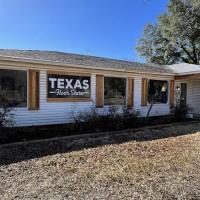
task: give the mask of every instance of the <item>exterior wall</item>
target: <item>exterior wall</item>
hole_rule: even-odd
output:
[[[134,98],[135,98],[134,103],[135,109],[139,111],[141,115],[142,116],[146,116],[149,108],[149,106],[141,107],[141,99],[142,89],[141,91],[142,83],[142,77],[139,77],[135,79],[135,83]],[[153,116],[166,115],[170,113],[169,96],[170,98],[169,92],[169,88],[171,87],[168,87],[168,103],[166,104],[154,104],[154,105],[151,111],[150,115]],[[150,79],[164,79],[160,77],[159,77],[147,77]],[[167,79],[165,79],[164,77],[165,80],[169,80]]]
[[[92,74],[91,79],[91,97],[93,101],[85,102],[47,102],[47,81],[46,79],[47,75],[47,71],[41,69],[40,74],[40,109],[38,110],[28,110],[28,108],[19,108],[15,109],[15,118],[16,126],[31,126],[36,125],[55,124],[59,124],[63,123],[72,122],[75,115],[80,112],[84,112],[90,109],[94,106],[95,98],[96,85],[95,80],[95,76],[96,75]]]
[[[40,75],[40,110],[28,110],[28,108],[14,108],[16,126],[31,126],[38,125],[57,124],[68,123],[73,121],[73,116],[81,112],[89,111],[90,109],[95,108],[96,92],[96,73],[91,72],[91,97],[92,101],[86,102],[47,102],[47,69],[43,69],[41,66]],[[133,75],[134,81],[134,109],[140,112],[141,116],[146,116],[149,106],[141,107],[141,96],[142,78],[145,76],[149,79],[168,80],[170,84],[170,79],[173,79],[173,76],[162,76],[157,75],[151,76],[147,75]],[[154,105],[150,114],[152,116],[167,115],[170,111],[169,99],[170,95],[168,95],[168,104],[158,104]],[[98,112],[102,114],[106,114],[109,110],[108,106],[103,108],[97,108]],[[129,77],[126,75],[119,72],[114,76],[123,77]],[[112,73],[108,74],[101,73],[108,76],[113,76]],[[8,67],[2,67],[5,69],[11,69]],[[12,67],[12,69],[20,69],[18,68]],[[57,68],[56,71],[60,71]],[[28,68],[25,69],[28,70]]]
[[[192,80],[194,81],[189,81],[188,90],[188,97],[189,105],[192,109],[192,112],[195,114],[200,114],[200,80]]]
[[[187,102],[188,106],[192,109],[191,112],[191,113],[196,114],[200,114],[200,80],[177,80],[175,83],[175,89],[178,85],[179,88],[181,83],[186,83],[188,84],[187,89]],[[180,91],[178,94],[176,91],[176,98],[179,99],[180,97]]]
[[[149,105],[143,107],[142,105],[141,107],[141,103],[142,89],[141,91],[142,85],[142,76],[136,76],[138,77],[134,77],[134,106],[133,108],[134,110],[139,112],[140,114],[140,116],[145,117],[147,114],[149,107]],[[168,92],[168,103],[166,104],[154,104],[152,109],[150,113],[150,116],[158,116],[167,115],[170,113],[170,109],[169,98],[170,98],[169,91],[170,86],[169,84]],[[168,80],[169,83],[170,84],[169,78],[156,76],[148,76],[149,79],[167,80]],[[107,105],[106,107],[98,109],[98,111],[102,114],[107,114],[109,110],[109,108]],[[119,109],[120,111],[120,108]]]

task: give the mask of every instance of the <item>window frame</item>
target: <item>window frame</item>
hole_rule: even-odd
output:
[[[170,96],[168,95],[170,95],[170,91],[169,87],[170,85],[170,81],[165,79],[158,79],[150,78],[149,80],[148,78],[147,92],[147,104],[148,106],[151,105],[148,100],[148,94],[149,82],[153,80],[154,81],[163,81],[167,82],[167,102],[166,103],[156,102],[152,104],[154,105],[168,105],[169,104],[169,100]]]
[[[119,77],[119,76],[104,75],[103,80],[103,107],[120,106],[118,107],[122,106],[120,107],[126,107],[127,105],[127,99],[128,95],[127,97],[128,89],[128,80],[127,76],[123,76]],[[125,79],[126,83],[125,90],[125,104],[122,105],[118,104],[109,105],[105,105],[105,94],[104,96],[105,90],[105,78],[118,78]]]
[[[26,72],[26,86],[27,86],[26,90],[27,94],[26,99],[26,106],[19,107],[15,106],[11,107],[14,109],[27,109],[28,111],[28,102],[29,104],[28,100],[29,88],[29,80],[28,69],[18,68],[0,68],[0,70],[16,71],[21,71]],[[0,105],[0,110],[2,108]]]

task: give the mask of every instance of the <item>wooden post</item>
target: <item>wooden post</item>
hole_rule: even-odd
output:
[[[142,89],[141,102],[141,106],[147,106],[147,94],[148,90],[147,92],[148,86],[148,80],[145,78],[143,78],[142,81]]]
[[[128,96],[127,103],[127,107],[130,108],[134,106],[134,79],[130,78],[128,78]]]
[[[39,71],[35,70],[29,70],[29,95],[28,99],[29,101],[28,106],[29,104],[29,110],[38,110],[40,106],[39,103],[40,105],[39,98],[40,94],[39,79],[40,79],[39,76]]]
[[[96,75],[96,107],[103,107],[104,105],[104,76],[102,75]]]

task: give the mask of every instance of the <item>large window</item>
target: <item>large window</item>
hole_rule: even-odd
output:
[[[148,87],[148,102],[151,103],[167,103],[168,99],[168,83],[167,81],[153,80],[149,80]]]
[[[126,80],[127,79],[123,78],[105,77],[104,80],[104,105],[125,105],[126,103]]]
[[[0,69],[0,107],[4,106],[2,105],[7,105],[13,107],[26,107],[27,105],[27,73],[26,71],[12,70],[8,70]]]

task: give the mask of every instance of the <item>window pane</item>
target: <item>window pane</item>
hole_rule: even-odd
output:
[[[168,99],[168,83],[167,81],[151,80],[150,79],[148,86],[148,102],[151,103],[151,102],[156,103],[167,103]]]
[[[104,105],[125,105],[126,103],[126,80],[127,79],[123,78],[105,77],[104,80]]]
[[[8,70],[0,69],[0,108],[4,104],[15,107],[26,107],[27,105],[27,73],[26,71],[12,70]]]

